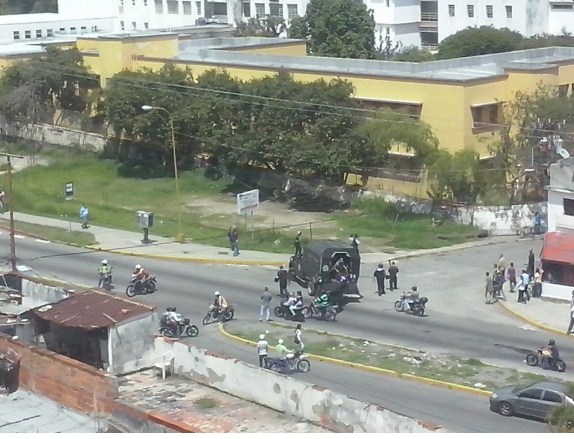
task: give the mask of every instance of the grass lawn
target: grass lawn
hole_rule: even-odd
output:
[[[175,237],[177,233],[177,206],[174,181],[171,177],[146,180],[118,177],[117,172],[118,165],[111,161],[101,160],[90,154],[64,154],[60,152],[51,152],[48,156],[50,164],[29,167],[14,174],[15,210],[27,213],[57,218],[69,218],[77,222],[80,205],[84,202],[90,209],[90,223],[101,226],[140,232],[136,220],[136,211],[141,210],[154,212],[154,225],[150,233],[166,237]],[[324,216],[330,226],[312,235],[316,238],[336,237],[347,240],[351,233],[358,233],[364,244],[371,243],[370,247],[379,250],[393,248],[412,249],[433,248],[467,241],[476,238],[476,230],[471,227],[448,223],[434,228],[429,217],[400,214],[397,218],[393,207],[381,202],[366,200],[359,201],[353,210]],[[182,228],[185,235],[196,242],[223,247],[227,247],[227,227],[222,224],[237,224],[241,236],[245,237],[240,243],[242,248],[246,249],[287,253],[292,252],[292,233],[280,229],[247,231],[244,224],[234,215],[223,215],[216,221],[208,214],[203,217],[200,209],[188,207],[183,202]],[[185,172],[180,175],[180,192],[183,198],[190,195],[207,198],[211,195],[227,192],[232,185],[231,179],[210,180],[204,177],[201,170]],[[66,182],[74,182],[74,200],[66,201],[63,193]]]
[[[37,236],[47,240],[74,244],[81,246],[93,245],[97,244],[94,235],[88,232],[78,231],[68,231],[68,230],[56,227],[44,226],[15,221],[15,229],[21,232]],[[9,227],[9,221],[2,219],[0,222],[4,227]]]

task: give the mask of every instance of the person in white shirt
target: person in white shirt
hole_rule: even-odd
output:
[[[520,283],[518,286],[518,302],[521,303],[526,303],[527,299],[529,299],[528,288],[528,286],[530,282],[530,277],[526,270],[524,269],[523,268],[520,278]]]
[[[259,338],[261,339],[257,342],[257,349],[259,360],[259,365],[260,367],[264,367],[268,352],[268,347],[269,349],[268,343],[265,339],[265,334],[260,334]]]

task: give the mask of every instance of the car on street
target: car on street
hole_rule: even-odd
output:
[[[520,415],[545,420],[550,412],[556,407],[560,405],[567,405],[574,406],[574,400],[568,395],[571,390],[568,384],[564,383],[548,381],[544,381],[524,386],[508,385],[495,390],[490,397],[490,410],[498,413],[504,416]]]

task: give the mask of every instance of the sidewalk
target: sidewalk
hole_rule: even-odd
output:
[[[201,263],[276,266],[283,264],[287,265],[291,255],[247,250],[242,250],[237,257],[233,257],[232,252],[227,248],[222,248],[191,242],[179,243],[167,238],[150,235],[151,244],[142,244],[143,234],[134,232],[112,229],[91,225],[86,231],[92,233],[98,243],[94,248],[104,251],[120,254],[153,258]],[[498,302],[510,313],[534,327],[559,334],[565,334],[569,323],[569,303],[539,299],[533,299],[525,305],[517,302],[515,294],[508,294],[508,302]],[[452,246],[427,250],[368,253],[361,253],[362,263],[372,265],[392,259],[396,260],[431,254],[437,254],[480,246],[497,244],[516,241],[520,238],[514,236],[490,237],[489,238]],[[83,231],[79,222],[37,216],[14,212],[15,221],[61,228],[74,231]],[[7,226],[7,218],[1,218],[0,225]]]

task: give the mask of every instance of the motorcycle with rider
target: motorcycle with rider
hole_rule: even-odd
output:
[[[110,292],[112,288],[112,272],[113,270],[106,259],[103,259],[100,266],[98,270],[99,276],[100,276],[98,284],[98,288],[102,288]]]
[[[151,276],[147,271],[146,272],[140,264],[137,264],[132,272],[131,281],[126,290],[126,295],[131,298],[137,294],[151,294],[157,290],[157,281],[155,276]]]

